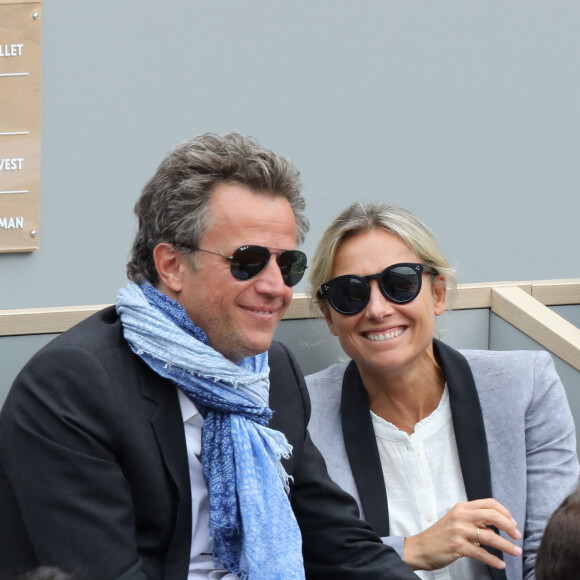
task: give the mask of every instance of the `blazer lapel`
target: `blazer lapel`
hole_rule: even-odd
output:
[[[467,360],[459,352],[439,341],[434,339],[434,352],[446,375],[456,441],[464,483],[468,501],[493,497],[487,441],[481,408],[472,372]],[[505,571],[487,567],[494,580],[506,580]],[[498,550],[485,547],[489,552],[502,559],[502,553]]]
[[[466,359],[457,351],[438,341],[434,341],[434,347],[435,355],[442,367],[446,376],[456,440],[462,472],[468,500],[492,497],[490,470],[486,436],[481,409],[472,373]]]
[[[367,394],[355,363],[351,361],[344,374],[341,404],[341,417],[344,440],[347,454],[361,502],[365,518],[379,536],[389,536],[389,521],[385,483],[375,435],[369,410],[369,404]]]
[[[166,559],[164,577],[170,578],[187,577],[191,544],[192,523],[191,518],[191,489],[186,442],[180,406],[175,386],[152,371],[142,362],[141,369],[142,389],[143,397],[153,402],[150,421],[158,443],[167,471],[175,485],[178,501],[175,517],[175,524]]]

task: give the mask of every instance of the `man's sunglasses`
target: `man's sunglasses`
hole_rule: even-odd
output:
[[[276,249],[272,252],[266,247],[255,245],[245,245],[238,248],[229,256],[191,246],[189,249],[208,253],[223,257],[230,262],[230,270],[234,278],[241,281],[246,281],[258,275],[268,264],[272,255],[276,255],[276,260],[281,272],[284,283],[290,287],[295,286],[302,278],[307,267],[307,256],[300,250],[286,250]]]
[[[371,293],[370,280],[376,279],[383,296],[388,300],[396,304],[405,304],[411,302],[419,295],[422,285],[422,271],[435,275],[439,274],[437,270],[420,263],[398,263],[388,267],[380,273],[366,276],[348,275],[339,276],[321,285],[318,294],[319,298],[326,298],[331,306],[338,312],[344,315],[353,315],[362,311],[369,302]]]

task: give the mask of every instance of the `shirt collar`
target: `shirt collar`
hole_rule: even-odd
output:
[[[184,394],[181,389],[177,389],[183,422],[186,423],[188,422],[195,425],[200,426],[204,425],[204,420],[193,401]]]

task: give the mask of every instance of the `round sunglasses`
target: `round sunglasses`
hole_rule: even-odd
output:
[[[257,276],[268,264],[272,255],[276,255],[276,260],[281,272],[284,283],[290,287],[296,285],[302,278],[307,267],[307,256],[300,250],[284,250],[274,248],[274,252],[265,247],[257,245],[245,245],[238,248],[229,256],[196,247],[192,247],[181,244],[182,246],[195,251],[199,251],[219,256],[229,261],[231,273],[236,280],[245,281]]]
[[[380,273],[366,276],[348,275],[339,276],[321,285],[318,294],[319,298],[326,298],[329,304],[339,313],[345,315],[354,315],[364,310],[370,299],[371,291],[370,280],[376,279],[382,294],[389,301],[398,304],[405,304],[411,302],[419,295],[422,285],[422,271],[436,275],[438,270],[420,263],[398,263],[388,267]]]

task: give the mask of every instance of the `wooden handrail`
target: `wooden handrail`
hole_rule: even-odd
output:
[[[517,286],[492,288],[491,310],[496,314],[535,340],[544,347],[576,368],[580,371],[580,329],[557,314],[537,299]]]
[[[487,308],[526,334],[531,338],[580,371],[580,330],[551,310],[547,306],[571,304],[580,305],[580,279],[561,280],[552,280],[459,284],[453,302],[453,310],[463,310]],[[106,306],[100,305],[0,310],[0,336],[7,336],[60,333]],[[303,293],[296,293],[284,319],[304,319],[321,317],[320,311],[311,308],[308,296]]]

